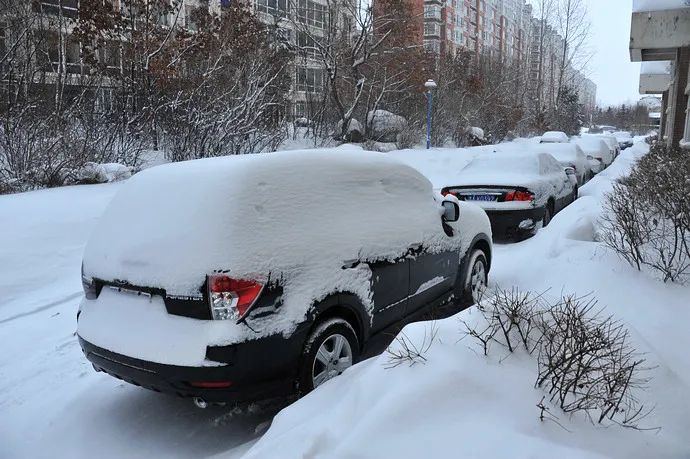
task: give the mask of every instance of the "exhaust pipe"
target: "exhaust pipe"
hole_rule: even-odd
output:
[[[199,397],[194,397],[193,400],[193,402],[198,408],[203,409],[207,408],[208,404],[203,398]]]

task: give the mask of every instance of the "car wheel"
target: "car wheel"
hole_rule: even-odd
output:
[[[475,304],[480,300],[486,289],[488,282],[488,265],[486,256],[482,250],[477,249],[473,251],[469,259],[468,268],[465,282],[464,301],[470,304]]]
[[[317,325],[308,338],[303,351],[302,362],[298,384],[300,395],[306,394],[327,381],[337,376],[357,362],[359,355],[359,343],[355,332],[348,322],[340,318],[331,318]]]

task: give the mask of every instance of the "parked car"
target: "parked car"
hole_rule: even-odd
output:
[[[574,185],[576,189],[584,184],[591,178],[592,174],[589,163],[585,154],[577,144],[571,143],[565,144],[541,144],[534,147],[535,153],[547,153],[554,157],[559,164],[563,167],[567,175],[572,169],[572,175],[574,178]]]
[[[387,155],[351,148],[222,157],[163,165],[138,173],[120,189],[96,226],[86,246],[81,272],[85,295],[77,315],[79,343],[95,369],[146,389],[193,398],[199,407],[211,402],[254,400],[298,392],[304,394],[347,369],[370,351],[374,337],[385,337],[405,323],[437,306],[474,301],[485,287],[493,255],[489,220],[481,208],[434,192],[431,183],[416,170]]]
[[[543,134],[540,139],[540,143],[568,143],[569,139],[567,135],[563,132],[559,131],[548,131]]]
[[[620,146],[616,137],[610,134],[601,134],[597,136],[601,138],[608,144],[610,150],[612,150],[614,155],[614,159],[618,157],[621,151]]]
[[[483,152],[475,157],[459,174],[455,181],[442,189],[442,195],[456,195],[460,201],[476,202],[486,211],[491,222],[492,231],[495,237],[519,240],[532,235],[541,227],[547,225],[553,216],[575,199],[575,190],[567,174],[553,156],[545,153],[536,154],[522,150],[512,150],[504,145],[503,149]]]
[[[573,143],[577,144],[585,153],[590,164],[590,168],[595,174],[600,172],[611,164],[614,158],[615,150],[608,145],[605,140],[597,136],[581,136],[573,139]]]
[[[617,140],[621,150],[625,150],[625,149],[633,146],[633,139],[631,133],[627,131],[618,131],[613,133],[613,134]]]

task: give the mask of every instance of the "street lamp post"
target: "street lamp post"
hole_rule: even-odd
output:
[[[425,82],[424,86],[428,90],[426,91],[427,103],[427,125],[426,148],[430,150],[431,144],[431,138],[432,116],[433,91],[437,86],[436,81],[430,79]]]

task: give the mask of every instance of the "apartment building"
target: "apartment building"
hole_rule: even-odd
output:
[[[455,52],[460,49],[472,51],[477,54],[490,53],[508,59],[524,60],[527,50],[531,7],[523,0],[424,0],[424,44],[429,50],[440,53]]]
[[[323,99],[325,76],[323,65],[318,58],[314,41],[323,37],[330,20],[337,20],[340,30],[351,32],[354,22],[349,9],[337,7],[325,0],[242,0],[247,2],[258,18],[266,24],[278,26],[284,33],[284,37],[300,49],[293,70],[294,76],[292,89],[289,95],[291,107],[286,107],[286,114],[296,117],[307,117],[309,102]],[[34,52],[40,73],[35,78],[48,87],[59,78],[64,82],[64,93],[79,92],[84,86],[97,85],[98,96],[102,106],[107,107],[112,99],[114,86],[107,78],[96,83],[90,80],[89,64],[84,59],[81,43],[72,35],[80,9],[79,0],[36,0],[27,7],[41,19],[32,24],[45,37],[39,40],[41,49]],[[218,13],[231,4],[231,0],[182,0],[178,15],[177,8],[157,18],[158,25],[165,27],[177,26],[189,30],[197,30],[191,15],[196,8],[208,8],[210,12]],[[99,49],[98,62],[106,65],[110,75],[128,71],[122,68],[122,40],[112,40]],[[122,0],[115,0],[113,7],[124,15],[137,13],[128,11],[131,4]],[[22,32],[0,28],[0,50],[4,49],[8,34]],[[3,22],[3,16],[11,13],[7,11],[0,11],[0,26]],[[329,17],[336,8],[337,18]]]
[[[660,138],[663,138],[668,146],[679,147],[690,150],[690,7],[682,0],[655,3],[649,2],[640,2],[639,7],[635,8],[631,19],[630,52],[631,62],[644,62],[641,71],[640,92],[644,94],[662,94],[662,108],[660,114]]]

